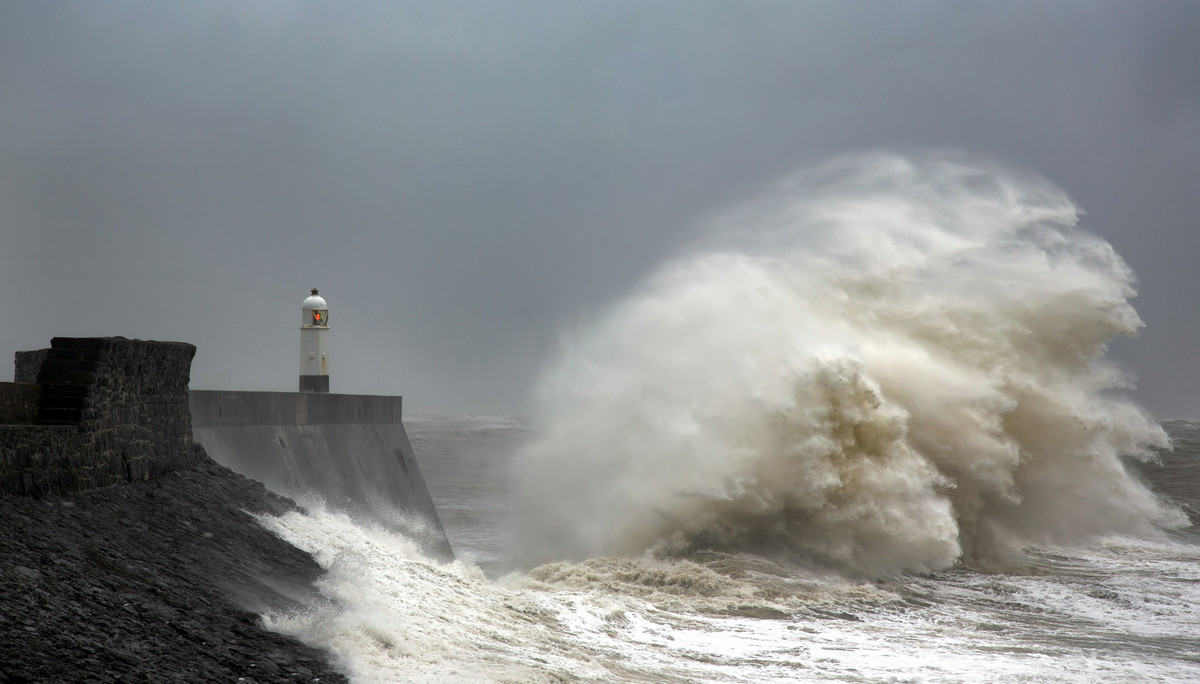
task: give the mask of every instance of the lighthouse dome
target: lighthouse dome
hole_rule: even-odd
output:
[[[311,291],[311,295],[304,300],[302,304],[302,309],[327,309],[328,307],[326,302],[323,298],[319,296],[317,288],[313,288]]]
[[[328,307],[326,302],[323,298],[319,296],[317,288],[312,288],[310,296],[305,299],[302,304],[302,311],[301,324],[305,327],[319,326],[321,327],[328,326]]]

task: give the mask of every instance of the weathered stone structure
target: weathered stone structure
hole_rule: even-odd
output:
[[[16,354],[15,383],[0,383],[0,493],[31,495],[85,491],[124,482],[143,481],[196,464],[204,455],[193,442],[188,399],[188,385],[195,346],[184,343],[105,338],[53,338],[50,349]]]
[[[15,354],[15,362],[14,379],[16,383],[36,383],[38,373],[50,350],[46,349],[27,351],[20,351]]]
[[[0,426],[12,424],[26,424],[31,425],[36,422],[40,406],[41,388],[37,384],[1,382],[0,387]]]
[[[133,681],[246,682],[346,682],[326,654],[264,629],[257,615],[301,609],[316,596],[311,587],[321,570],[311,557],[263,529],[251,515],[294,511],[294,503],[210,460],[192,438],[188,385],[194,345],[109,338],[54,338],[50,349],[16,354],[15,383],[0,383],[0,648],[0,682],[90,681],[104,684]]]

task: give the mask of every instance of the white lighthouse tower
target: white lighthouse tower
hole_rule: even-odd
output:
[[[325,300],[318,295],[318,288],[312,288],[311,295],[302,302],[302,320],[300,328],[301,345],[299,392],[329,393],[329,386],[327,350],[328,322],[328,308]]]

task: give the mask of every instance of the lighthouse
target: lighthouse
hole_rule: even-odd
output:
[[[318,295],[318,288],[313,288],[310,295],[302,302],[302,320],[300,328],[301,346],[299,385],[299,392],[329,393],[329,386],[327,348],[328,324],[328,307],[326,301]]]

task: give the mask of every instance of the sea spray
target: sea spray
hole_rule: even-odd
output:
[[[332,652],[354,682],[810,682],[839,681],[1072,682],[1193,681],[1200,663],[1195,627],[1200,609],[1200,558],[1192,536],[1165,535],[1164,539],[1113,538],[1086,547],[1034,546],[1026,551],[1033,573],[986,573],[963,567],[926,574],[900,574],[869,581],[811,569],[753,552],[693,549],[686,557],[598,557],[579,562],[550,563],[491,582],[469,562],[443,564],[421,557],[419,546],[389,530],[303,500],[307,512],[258,517],[261,523],[317,559],[325,571],[317,586],[322,596],[306,609],[263,616],[267,626]],[[513,442],[528,436],[528,422],[496,429],[492,420],[460,417],[410,426],[423,455],[440,454],[456,462],[450,471],[427,470],[439,508],[466,507],[488,518],[507,497],[497,486],[493,462],[507,463]],[[1169,479],[1181,501],[1195,506],[1195,445],[1177,424],[1169,427],[1178,449],[1163,456],[1164,467],[1137,463],[1130,466],[1157,485]],[[447,529],[463,557],[506,543],[503,535],[490,536],[481,547],[471,542],[478,518],[450,519]]]
[[[699,246],[662,266],[623,301],[569,338],[539,384],[541,434],[514,458],[519,559],[526,563],[640,553],[685,554],[699,547],[746,550],[867,575],[946,568],[961,558],[984,561],[1008,558],[1026,542],[1070,543],[1112,533],[1144,534],[1180,520],[1122,468],[1121,455],[1149,458],[1149,447],[1168,443],[1160,427],[1122,393],[1128,381],[1103,355],[1112,336],[1135,334],[1142,323],[1131,306],[1132,274],[1108,243],[1075,227],[1080,213],[1065,194],[1045,180],[953,154],[897,155],[879,153],[843,157],[790,177],[762,196],[712,219]]]

